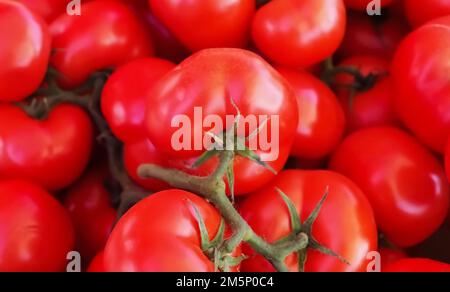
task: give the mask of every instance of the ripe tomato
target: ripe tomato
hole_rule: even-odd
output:
[[[110,77],[104,87],[101,99],[101,103],[102,111],[113,133],[121,140],[125,142],[132,142],[138,139],[142,139],[144,130],[145,105],[150,92],[156,82],[169,71],[176,66],[168,61],[155,58],[145,58],[132,61],[118,68]]]
[[[30,117],[20,108],[5,104],[0,106],[0,179],[26,179],[41,186],[50,191],[62,189],[73,183],[82,173],[87,165],[90,157],[93,141],[93,128],[89,116],[77,106],[64,104],[56,106],[44,120],[36,120]]]
[[[336,85],[336,91],[347,118],[347,125],[348,131],[352,132],[359,129],[376,126],[386,126],[391,125],[395,126],[399,124],[399,120],[395,111],[394,104],[394,97],[392,80],[388,75],[389,67],[389,63],[380,57],[360,55],[362,56],[354,56],[344,60],[339,65],[339,67],[347,67],[356,68],[363,77],[367,77],[371,74],[378,77],[373,80],[373,84],[364,84],[357,81],[352,75],[343,73],[335,76]],[[354,93],[347,87],[356,86]]]
[[[344,5],[342,0],[279,0],[270,2],[258,10],[253,21],[252,33],[254,42],[260,51],[270,59],[279,64],[291,67],[306,67],[322,61],[333,54],[339,46],[344,36],[346,21],[346,14]]]
[[[346,6],[353,9],[362,11],[366,11],[368,6],[374,0],[344,0]],[[385,7],[392,4],[396,0],[381,0],[381,7]]]
[[[349,12],[348,21],[344,39],[337,53],[340,58],[342,59],[358,55],[372,55],[390,60],[393,56],[398,46],[402,40],[408,33],[410,29],[406,21],[401,17],[391,14],[385,17],[374,17],[355,12]]]
[[[381,270],[383,271],[389,266],[393,263],[401,259],[407,258],[407,256],[403,251],[395,249],[383,247],[379,249],[381,260]]]
[[[70,1],[64,0],[14,0],[22,3],[26,6],[31,10],[43,17],[46,22],[50,23],[57,17],[65,12]]]
[[[47,68],[50,55],[51,41],[50,34],[46,25],[42,19],[33,13],[23,5],[15,2],[2,0],[0,3],[0,38],[1,42],[0,49],[0,102],[19,101],[27,97],[37,90],[44,78]]]
[[[248,40],[251,21],[255,11],[255,0],[233,0],[235,1],[221,0],[185,1],[157,0],[148,0],[150,6],[152,11],[155,15],[186,47],[192,51],[197,51],[208,48],[229,47],[236,47],[240,48],[245,46]]]
[[[48,193],[39,187],[24,181],[13,180],[0,182],[0,272],[14,272],[61,271],[65,269],[67,253],[72,250],[74,243],[74,234],[70,219],[64,208]]]
[[[378,226],[391,242],[401,247],[408,247],[416,244],[424,240],[437,230],[446,217],[449,205],[449,187],[442,167],[435,157],[413,138],[400,130],[388,127],[381,127],[361,130],[347,137],[337,150],[331,160],[330,168],[344,174],[360,186],[367,196],[374,210]]]
[[[104,248],[107,239],[111,231],[114,222],[116,218],[116,211],[112,206],[111,197],[104,185],[106,179],[108,175],[107,169],[95,168],[90,171],[73,186],[69,190],[67,196],[63,202],[70,215],[76,232],[77,243],[77,247],[82,257],[83,263],[88,262],[101,250]]]
[[[88,269],[87,267],[87,272],[105,272],[104,261],[104,251],[102,250],[96,255],[89,265]]]
[[[322,208],[316,221],[313,226],[313,235],[321,244],[337,253],[349,261],[350,265],[343,263],[336,258],[312,250],[308,251],[305,271],[365,271],[367,263],[366,256],[368,252],[376,250],[377,244],[377,231],[371,207],[365,196],[357,186],[349,180],[339,174],[327,171],[311,171],[289,170],[279,174],[271,185],[247,197],[240,205],[240,212],[254,230],[258,234],[270,242],[279,240],[291,233],[290,215],[282,197],[277,193],[276,188],[282,190],[294,203],[301,217],[303,222],[317,205],[329,186],[329,195]],[[241,263],[241,270],[247,272],[265,272],[274,270],[270,263],[260,255],[256,254],[248,245],[243,245],[243,252],[250,257]],[[292,254],[285,260],[290,271],[298,271],[297,254]]]
[[[243,117],[240,122],[238,128],[245,131],[238,131],[238,136],[249,135],[249,124],[244,119],[257,118],[256,126],[261,128],[267,135],[268,141],[273,138],[271,147],[266,148],[260,147],[261,143],[253,150],[264,160],[277,171],[282,168],[288,157],[293,141],[298,122],[298,113],[295,95],[287,82],[271,67],[262,59],[253,53],[238,49],[211,49],[196,53],[162,78],[151,93],[147,103],[147,109],[145,122],[149,138],[158,151],[172,158],[195,158],[202,154],[206,148],[203,142],[209,130],[217,130],[216,134],[221,135],[223,130],[227,130],[233,123],[238,111],[231,105],[234,100]],[[251,168],[241,170],[246,174],[243,178],[249,183],[247,191],[253,191],[273,178],[273,174],[268,170],[254,162],[243,162]],[[185,134],[186,141],[182,141],[182,145],[172,145],[177,142],[176,134],[188,127],[178,128],[173,126],[173,121],[180,117],[189,121],[194,129]],[[199,120],[199,110],[201,110],[200,119],[210,116],[217,117],[223,125],[224,129],[217,125],[210,127],[203,126],[207,119]],[[264,139],[263,134],[259,134],[251,138],[249,144],[255,141]],[[173,146],[185,146],[180,150]],[[266,125],[261,123],[267,119]],[[200,141],[200,146],[195,141]]]
[[[197,220],[192,203],[196,207],[204,221],[211,241],[218,231],[221,220],[220,214],[209,204],[201,198],[191,193],[179,190],[169,190],[154,194],[143,200],[133,207],[122,217],[113,230],[105,248],[104,263],[106,271],[147,271],[170,272],[182,271],[187,272],[214,271],[214,265],[201,249],[201,238]]]
[[[448,73],[450,69],[450,65],[447,61],[450,57],[450,16],[426,24],[407,36],[400,46],[393,60],[392,73],[395,87],[397,91],[395,101],[397,112],[404,123],[419,139],[434,150],[443,153],[447,139],[450,134],[450,86],[448,80]]]
[[[430,259],[416,258],[407,258],[405,259],[401,259],[393,263],[386,268],[385,272],[450,272],[450,265],[442,262],[435,261]]]
[[[153,50],[148,34],[142,24],[132,10],[120,2],[109,0],[105,0],[82,4],[80,16],[61,15],[51,24],[51,30],[53,37],[53,47],[55,52],[51,59],[51,65],[61,74],[60,83],[66,87],[73,87],[81,84],[94,72],[103,69],[119,66],[134,59],[148,56],[152,54]]]
[[[299,113],[299,122],[297,132],[291,152],[291,155],[302,158],[311,159],[317,159],[325,157],[333,151],[340,141],[343,135],[345,128],[345,115],[334,93],[321,81],[311,74],[304,71],[296,71],[284,68],[278,68],[278,72],[290,83],[296,93]]]
[[[450,15],[450,2],[446,0],[428,0],[425,6],[423,1],[417,0],[404,0],[404,7],[406,15],[410,23],[414,27],[418,27],[422,25],[431,20],[439,18],[445,16]]]

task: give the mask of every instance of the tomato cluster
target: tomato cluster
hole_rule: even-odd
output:
[[[304,271],[314,272],[379,270],[389,272],[450,271],[448,242],[450,231],[450,82],[450,1],[386,0],[382,1],[358,0],[200,0],[182,1],[160,0],[84,0],[79,7],[69,7],[65,0],[0,0],[0,271],[65,271],[69,265],[90,272],[138,271],[241,272]],[[430,240],[439,242],[438,254],[425,247]],[[72,252],[78,252],[82,262],[67,262]]]

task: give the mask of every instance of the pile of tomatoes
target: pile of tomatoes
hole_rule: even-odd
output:
[[[233,180],[225,176],[226,191],[240,215],[258,236],[273,244],[295,231],[292,217],[305,221],[327,191],[328,195],[312,228],[314,239],[340,257],[308,249],[305,271],[450,271],[450,220],[448,216],[450,189],[450,1],[388,0],[189,0],[81,0],[81,6],[67,10],[70,0],[0,0],[0,271],[65,271],[72,260],[67,255],[76,250],[81,257],[80,270],[94,271],[214,271],[218,264],[203,247],[205,230],[209,240],[220,237],[223,222],[220,210],[196,193],[173,188],[165,181],[140,176],[139,168],[147,163],[201,177],[213,174],[221,162],[215,155],[199,166],[194,166],[206,149],[173,149],[174,117],[182,115],[194,121],[194,108],[201,108],[204,115],[215,115],[224,120],[229,114],[278,116],[278,156],[264,164],[261,160],[269,154],[265,148],[236,152],[232,164]],[[276,271],[269,261],[253,249],[250,239],[245,240],[229,255],[238,260],[230,266],[231,271],[253,272]],[[110,164],[119,165],[134,188],[146,193],[128,210],[117,210],[127,191]],[[106,76],[97,103],[89,110],[76,99],[94,95],[93,81],[99,75]],[[284,263],[290,271],[298,271],[300,252],[288,255]],[[110,157],[105,149],[115,143],[120,145],[120,156]],[[380,5],[380,15],[368,16],[366,8],[374,2]],[[97,124],[104,124],[113,135],[105,139]],[[225,222],[225,240],[233,234],[234,229]],[[203,128],[201,133],[204,138],[210,129]],[[294,217],[286,199],[294,206]],[[63,97],[75,95],[71,102]],[[265,121],[269,129],[274,120]]]

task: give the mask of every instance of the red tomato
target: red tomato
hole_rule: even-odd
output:
[[[403,18],[396,15],[389,14],[386,18],[373,17],[366,14],[351,12],[349,15],[345,36],[338,52],[339,58],[347,58],[356,55],[372,55],[383,58],[388,59],[392,58],[399,44],[409,31],[409,27],[407,23]]]
[[[191,193],[179,190],[170,190],[154,194],[140,202],[129,210],[121,219],[114,228],[105,248],[104,263],[106,271],[148,271],[171,272],[181,271],[186,272],[214,272],[214,265],[201,249],[200,244],[200,233],[197,220],[191,204],[195,205],[205,223],[210,239],[213,239],[217,232],[221,221],[221,216],[211,205],[201,198]]]
[[[146,103],[149,93],[159,79],[176,66],[168,61],[155,58],[146,58],[135,60],[120,67],[111,75],[104,87],[101,100],[102,111],[113,133],[121,140],[125,142],[132,142],[143,137],[144,128],[145,108]]]
[[[411,25],[415,27],[419,27],[429,21],[435,19],[445,16],[450,15],[450,2],[446,0],[427,0],[425,6],[423,1],[417,0],[404,0],[404,8],[408,19]]]
[[[96,255],[89,265],[87,272],[105,272],[104,261],[104,251],[102,250]]]
[[[50,23],[57,17],[65,12],[70,1],[64,0],[14,0],[24,4],[31,10],[43,17],[46,22]]]
[[[346,14],[344,5],[342,0],[279,0],[272,1],[260,8],[256,14],[253,23],[252,32],[253,38],[259,50],[270,59],[279,64],[291,67],[306,67],[317,63],[329,57],[335,52],[342,40],[344,35],[346,22]]]
[[[397,91],[395,100],[397,112],[404,123],[419,139],[434,150],[443,153],[447,139],[450,134],[450,84],[448,80],[448,73],[450,69],[450,65],[447,61],[450,57],[450,16],[422,26],[407,37],[400,46],[393,60],[392,71],[395,87]]]
[[[0,38],[1,42],[0,49],[0,102],[19,101],[27,97],[37,90],[44,78],[46,72],[50,54],[50,44],[51,40],[49,31],[43,20],[29,10],[23,4],[2,0],[0,3]]]
[[[299,122],[293,147],[291,151],[291,155],[302,158],[311,159],[317,159],[325,157],[333,151],[340,141],[343,135],[345,128],[345,115],[334,93],[321,81],[309,73],[302,71],[298,71],[282,68],[278,68],[278,72],[290,83],[296,93],[299,113]]]
[[[362,55],[348,58],[340,63],[338,67],[347,67],[356,68],[363,77],[367,77],[371,74],[377,76],[373,84],[359,84],[352,75],[343,73],[335,76],[336,85],[336,91],[347,117],[347,127],[350,132],[360,129],[369,127],[378,126],[398,125],[399,121],[394,106],[394,97],[392,80],[388,75],[389,67],[389,63],[383,59],[373,56],[369,56]],[[348,87],[352,85],[360,86],[353,94]]]
[[[37,184],[51,191],[64,188],[71,184],[81,175],[88,163],[90,157],[93,141],[93,128],[89,116],[77,106],[64,104],[55,107],[44,120],[36,120],[28,116],[24,111],[17,107],[5,104],[0,106],[0,179],[25,179]]]
[[[104,248],[116,217],[116,211],[112,206],[110,194],[105,188],[104,184],[108,174],[107,169],[98,169],[94,168],[83,177],[82,179],[69,189],[67,197],[65,199],[64,204],[70,215],[76,232],[77,243],[77,247],[82,257],[83,262],[89,262],[98,252]]]
[[[152,11],[161,21],[184,45],[192,51],[197,51],[208,48],[229,47],[243,47],[247,44],[251,22],[255,9],[255,0],[235,0],[231,1],[225,0],[182,1],[161,0],[148,0],[150,6]]]
[[[74,243],[74,232],[68,215],[62,206],[49,194],[39,187],[24,181],[13,180],[0,182],[0,271],[16,272],[59,271],[65,271],[67,253],[72,250]]]
[[[446,171],[449,182],[450,182],[450,138],[447,144],[445,155],[445,163]]]
[[[367,196],[374,210],[378,226],[391,242],[401,247],[406,247],[414,245],[424,240],[437,230],[446,217],[449,205],[449,187],[442,167],[436,158],[410,136],[398,129],[386,127],[379,127],[362,130],[347,137],[337,150],[331,160],[330,168],[344,174],[360,186]]]
[[[316,251],[309,250],[307,256],[306,271],[365,271],[367,263],[366,257],[367,253],[377,249],[377,231],[371,207],[365,196],[358,187],[346,178],[336,173],[325,171],[311,171],[289,170],[279,174],[269,187],[263,189],[246,198],[240,205],[240,212],[256,233],[270,242],[274,242],[286,236],[291,232],[290,215],[282,198],[275,189],[279,188],[290,198],[297,208],[302,220],[306,219],[319,202],[328,187],[330,192],[313,227],[313,235],[321,244],[339,254],[352,264],[348,265],[331,256],[322,254]],[[241,270],[247,272],[275,271],[269,262],[260,255],[256,254],[248,245],[243,245],[243,252],[250,257],[241,263]],[[297,254],[292,254],[285,260],[290,271],[298,271]]]
[[[84,82],[94,71],[116,67],[135,59],[151,55],[153,51],[151,43],[147,32],[135,14],[126,6],[120,2],[104,0],[83,4],[81,8],[81,16],[62,15],[51,24],[51,31],[53,35],[53,47],[55,52],[51,59],[51,65],[61,73],[60,83],[67,87],[77,86]]]
[[[393,263],[401,259],[407,258],[407,256],[403,251],[384,247],[379,250],[381,258],[381,268],[383,272],[388,266],[389,266]]]
[[[414,258],[407,258],[405,259],[401,259],[395,262],[386,268],[385,272],[450,272],[450,265],[442,262],[435,261],[430,259]]]
[[[353,9],[362,11],[366,11],[369,4],[373,3],[375,1],[371,0],[344,0],[346,6]],[[392,4],[396,0],[381,0],[381,7],[384,7]]]
[[[231,105],[234,100],[243,117],[239,125],[238,136],[249,135],[249,124],[244,119],[256,118],[255,127],[261,127],[269,141],[274,137],[273,147],[266,148],[260,147],[261,143],[252,149],[277,171],[282,168],[288,157],[298,122],[298,112],[295,94],[285,80],[261,58],[250,52],[238,49],[211,49],[199,52],[187,59],[175,69],[163,77],[152,92],[147,104],[146,123],[148,135],[158,151],[172,158],[196,158],[206,149],[202,142],[205,138],[207,132],[211,130],[218,134],[232,126],[234,119],[237,114],[236,109]],[[248,182],[247,191],[254,191],[273,178],[273,173],[253,162],[244,162],[249,166],[241,170],[245,175],[242,179]],[[171,124],[181,116],[185,120],[189,121],[193,126],[189,132],[185,134],[186,139],[194,143],[182,141],[181,145],[173,145],[177,134],[189,126],[176,128]],[[203,126],[206,118],[212,115],[220,120],[223,128],[216,124],[212,127]],[[249,144],[264,139],[263,134],[259,134],[251,138]],[[269,119],[263,128],[262,122]],[[181,150],[173,146],[183,146]],[[274,140],[277,135],[279,143]],[[279,124],[274,123],[278,120]]]

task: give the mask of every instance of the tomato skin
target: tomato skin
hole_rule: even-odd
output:
[[[26,6],[31,10],[43,17],[47,23],[51,23],[53,20],[66,11],[67,6],[69,2],[66,0],[15,0],[20,2]]]
[[[447,138],[450,134],[450,86],[448,82],[448,72],[450,68],[450,64],[444,61],[450,58],[450,17],[445,17],[429,23],[421,27],[407,36],[398,49],[392,65],[392,75],[397,92],[395,100],[396,109],[402,121],[420,140],[437,152],[443,153]]]
[[[395,110],[394,99],[394,88],[392,80],[389,75],[389,63],[385,60],[378,57],[366,55],[357,55],[344,60],[337,66],[342,67],[349,67],[356,68],[364,78],[371,74],[378,75],[377,79],[370,89],[362,91],[356,91],[354,95],[346,88],[338,86],[335,89],[346,115],[347,121],[347,132],[353,132],[360,129],[377,126],[397,126],[401,124]],[[349,85],[355,83],[355,79],[352,75],[346,74],[338,74],[335,78],[337,84],[344,85]]]
[[[66,87],[74,87],[83,83],[93,73],[98,70],[116,67],[135,59],[152,55],[153,51],[152,45],[147,32],[135,14],[126,5],[116,1],[109,0],[91,2],[81,5],[81,16],[74,17],[64,14],[57,18],[51,25],[51,30],[53,37],[53,47],[55,51],[51,59],[51,65],[61,74],[60,83]]]
[[[450,138],[449,141],[448,140],[446,149],[445,154],[445,166],[448,179],[449,183],[450,181]]]
[[[73,186],[69,190],[67,196],[64,201],[64,205],[68,211],[74,226],[76,233],[78,251],[79,251],[84,262],[89,262],[105,245],[110,233],[117,214],[116,210],[112,207],[110,195],[105,188],[104,183],[108,174],[107,169],[97,169],[95,168],[90,171]]]
[[[0,106],[0,179],[24,179],[37,184],[50,191],[60,190],[73,183],[83,172],[89,161],[93,143],[93,127],[90,119],[86,112],[74,105],[62,104],[55,107],[44,120],[36,120],[30,117],[20,108],[5,104]]]
[[[344,0],[346,6],[353,9],[361,11],[366,11],[368,6],[373,0]],[[390,5],[397,0],[381,0],[381,7],[385,7]]]
[[[435,157],[413,138],[399,129],[387,127],[378,127],[358,131],[347,137],[336,151],[330,162],[330,169],[337,171],[347,176],[360,186],[367,196],[372,205],[377,221],[378,226],[390,241],[400,247],[408,247],[421,242],[437,230],[447,215],[449,203],[449,188],[442,167]]]
[[[101,102],[102,111],[115,136],[124,142],[132,142],[138,139],[142,139],[144,128],[145,109],[146,101],[153,86],[162,76],[174,68],[175,64],[165,60],[154,58],[145,58],[132,61],[118,68],[110,77],[106,83],[102,93]]]
[[[0,38],[2,42],[0,49],[0,102],[11,102],[23,100],[37,90],[39,86],[44,79],[50,55],[51,43],[51,37],[48,28],[42,19],[28,9],[22,4],[10,1],[0,1]]]
[[[430,0],[426,2],[426,5],[423,5],[423,2],[419,0],[405,0],[404,5],[405,13],[411,25],[416,28],[432,20],[449,15],[450,13],[450,3],[445,0]]]
[[[105,271],[104,262],[104,252],[103,250],[99,252],[90,263],[88,269],[87,267],[87,272],[94,273],[106,272]]]
[[[0,272],[24,272],[51,271],[56,272],[65,270],[67,253],[72,250],[74,243],[74,232],[68,215],[62,206],[48,193],[39,187],[24,181],[16,180],[0,181]]]
[[[149,0],[148,2],[154,15],[190,50],[194,52],[208,48],[229,47],[244,48],[248,41],[251,21],[255,11],[255,0],[237,0],[233,1],[221,0],[185,1],[157,0]]]
[[[386,268],[395,262],[401,259],[403,259],[409,257],[403,251],[395,249],[382,247],[379,251],[381,258],[381,269],[382,271],[386,270]]]
[[[343,39],[345,30],[346,20],[346,14],[344,5],[342,0],[278,0],[269,2],[258,10],[253,21],[252,32],[253,40],[260,51],[270,59],[278,64],[291,67],[302,67],[304,68],[322,61],[334,53]]]
[[[407,258],[405,259],[401,259],[393,263],[386,268],[385,272],[450,272],[450,265],[442,262],[435,261],[430,259],[416,258]]]
[[[291,151],[291,155],[302,158],[311,159],[317,159],[325,157],[333,151],[340,141],[344,133],[345,127],[345,115],[334,93],[321,81],[306,71],[296,71],[285,68],[277,68],[278,72],[290,83],[296,93],[299,113],[299,122],[296,135],[293,146]]]
[[[281,172],[269,186],[247,197],[240,205],[239,211],[256,233],[271,242],[281,239],[291,231],[289,212],[283,200],[274,188],[279,188],[290,198],[297,208],[303,221],[316,206],[324,194],[328,185],[330,193],[313,227],[313,235],[320,243],[338,253],[350,262],[349,266],[332,257],[309,250],[305,269],[312,272],[321,271],[366,271],[366,253],[377,249],[377,232],[375,222],[370,205],[361,190],[351,181],[339,174],[328,171],[310,171],[290,170]],[[260,255],[256,255],[248,245],[243,245],[243,252],[250,257],[241,263],[241,270],[245,272],[260,272],[275,271],[269,262]],[[298,271],[297,255],[291,255],[285,260],[290,271]]]
[[[340,47],[337,53],[342,60],[357,55],[372,55],[389,60],[393,57],[398,46],[404,37],[409,33],[410,29],[407,23],[403,18],[396,15],[389,15],[387,19],[383,20],[355,12],[348,13],[348,21],[344,38]]]
[[[167,190],[153,195],[143,200],[129,210],[119,221],[113,230],[105,248],[104,261],[106,271],[158,271],[170,272],[181,271],[185,272],[198,271],[214,272],[214,265],[202,251],[200,247],[200,235],[197,221],[192,204],[194,204],[200,213],[205,223],[210,239],[214,238],[219,228],[221,216],[211,205],[201,198],[191,193],[179,190]]]

